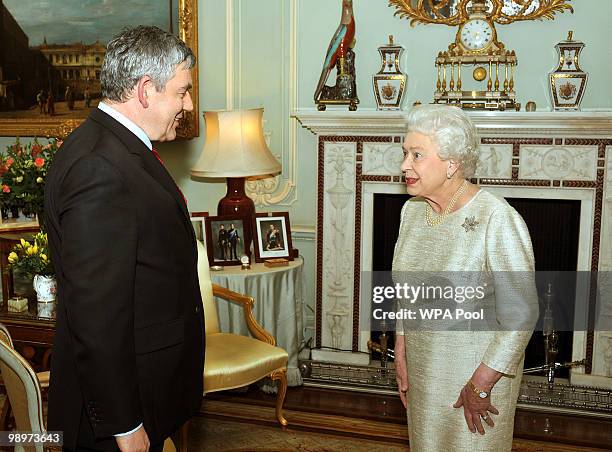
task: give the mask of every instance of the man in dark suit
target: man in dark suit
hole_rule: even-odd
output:
[[[204,323],[197,271],[196,242],[184,198],[152,148],[151,141],[173,141],[182,112],[192,110],[190,70],[196,62],[191,50],[176,37],[156,27],[141,26],[121,32],[108,44],[100,78],[103,100],[86,121],[68,137],[57,154],[48,175],[45,196],[48,235],[58,280],[58,311],[51,369],[48,421],[49,430],[64,431],[64,447],[73,450],[161,450],[164,439],[171,435],[199,409],[203,391]]]

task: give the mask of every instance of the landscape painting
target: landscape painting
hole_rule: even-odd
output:
[[[37,0],[25,2],[21,0],[0,0],[0,136],[60,136],[77,126],[100,101],[100,73],[107,43],[117,33],[126,27],[142,24],[157,26],[176,34],[186,41],[197,56],[197,0]],[[182,137],[197,136],[197,116],[192,114],[181,125]],[[195,70],[193,99],[197,102],[197,70]],[[195,124],[189,123],[195,118]]]

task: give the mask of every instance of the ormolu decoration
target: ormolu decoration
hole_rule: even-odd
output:
[[[509,50],[497,37],[495,24],[509,24],[516,21],[543,19],[554,19],[554,14],[574,10],[566,3],[572,0],[389,0],[389,5],[397,9],[395,15],[409,19],[412,26],[418,23],[441,24],[458,27],[455,39],[449,46],[447,50],[439,52],[435,61],[437,69],[436,89],[434,95],[434,103],[451,103],[467,108],[492,110],[519,109],[521,105],[516,102],[514,75],[518,60],[514,50]],[[471,79],[462,77],[463,66],[473,66],[472,78],[480,84],[472,88],[468,85]]]

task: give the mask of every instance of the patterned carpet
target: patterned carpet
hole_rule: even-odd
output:
[[[373,441],[351,437],[293,430],[283,430],[276,427],[204,417],[192,419],[190,426],[188,451],[218,452],[406,452],[410,450],[408,446],[394,442]],[[514,439],[512,452],[587,452],[604,451],[599,449],[534,441]]]
[[[325,415],[285,410],[285,414],[289,422],[289,428],[283,431],[275,421],[272,408],[216,402],[207,402],[201,416],[190,420],[188,451],[220,452],[390,452],[409,451],[406,426],[401,425],[370,421],[362,421],[345,417]],[[600,449],[514,438],[512,452],[592,452],[605,450]]]
[[[225,452],[338,452],[357,451],[380,452],[404,452],[410,450],[407,446],[395,443],[386,443],[379,441],[371,441],[341,436],[300,431],[288,429],[284,431],[279,427],[266,426],[209,418],[197,418],[190,422],[188,451]]]

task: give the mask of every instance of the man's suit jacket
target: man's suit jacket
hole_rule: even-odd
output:
[[[58,278],[58,310],[51,368],[48,422],[48,430],[63,430],[65,447],[76,445],[82,411],[88,419],[97,439],[132,430],[142,421],[153,445],[168,436],[199,409],[203,392],[204,323],[197,271],[197,253],[194,234],[184,200],[170,175],[143,142],[121,124],[99,109],[94,109],[89,117],[61,146],[49,171],[45,195],[45,208],[51,255]]]

